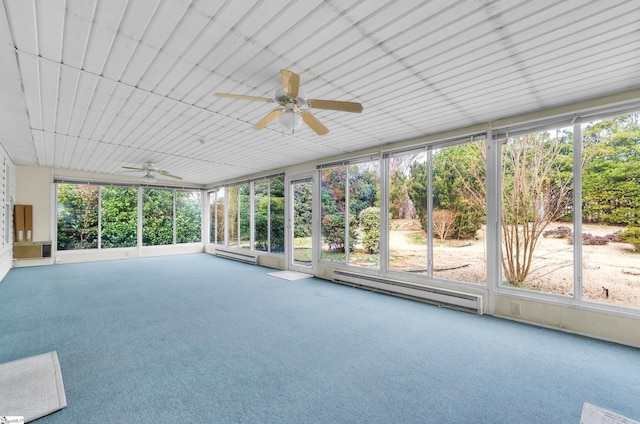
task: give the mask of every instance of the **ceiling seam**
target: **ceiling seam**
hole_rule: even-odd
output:
[[[50,59],[41,56],[37,56],[32,53],[15,48],[16,53],[34,58],[36,62],[45,61],[77,71],[81,73],[93,76],[99,79],[113,83],[117,86],[126,88],[159,97],[159,98],[178,103],[182,105],[186,106],[219,116],[232,121],[248,122],[222,114],[218,112],[190,103],[185,102],[181,100],[133,86],[126,82],[114,80],[105,76],[96,74],[90,71],[83,69],[79,69],[67,64],[56,62]]]

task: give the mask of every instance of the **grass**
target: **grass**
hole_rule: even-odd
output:
[[[406,235],[407,239],[408,239],[409,243],[419,245],[427,245],[427,238],[423,231],[420,231],[416,232],[411,232]]]

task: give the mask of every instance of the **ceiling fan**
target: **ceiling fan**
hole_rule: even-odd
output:
[[[307,99],[305,94],[299,90],[300,76],[292,71],[281,69],[282,87],[277,89],[273,98],[221,93],[214,93],[219,97],[223,97],[265,102],[273,102],[279,104],[279,107],[270,112],[252,127],[257,130],[261,129],[277,118],[284,127],[293,132],[296,128],[300,127],[303,121],[314,131],[319,135],[326,135],[330,131],[312,114],[310,109],[321,109],[360,113],[364,109],[360,103],[333,100]]]
[[[154,162],[148,162],[142,168],[136,167],[122,166],[122,168],[126,170],[131,171],[145,172],[145,175],[141,178],[145,181],[155,181],[158,176],[168,177],[173,179],[182,180],[182,178],[178,176],[172,174],[167,171],[159,169],[156,166]]]

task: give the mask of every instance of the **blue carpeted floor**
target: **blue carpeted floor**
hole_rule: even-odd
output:
[[[266,275],[273,270],[238,263],[203,254],[13,269],[0,284],[0,363],[54,350],[58,351],[69,407],[39,420],[38,424],[61,423],[449,423],[578,423],[584,401],[640,420],[640,350],[485,316],[477,316],[312,279],[289,282]]]

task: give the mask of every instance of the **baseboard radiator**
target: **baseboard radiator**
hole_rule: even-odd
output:
[[[442,307],[446,307],[470,312],[481,315],[483,310],[482,296],[416,284],[352,272],[339,270],[333,270],[333,282],[384,293],[437,305]]]
[[[246,263],[257,265],[258,263],[258,257],[256,254],[249,252],[245,252],[233,250],[215,249],[214,254],[215,255],[223,258],[230,259]]]

